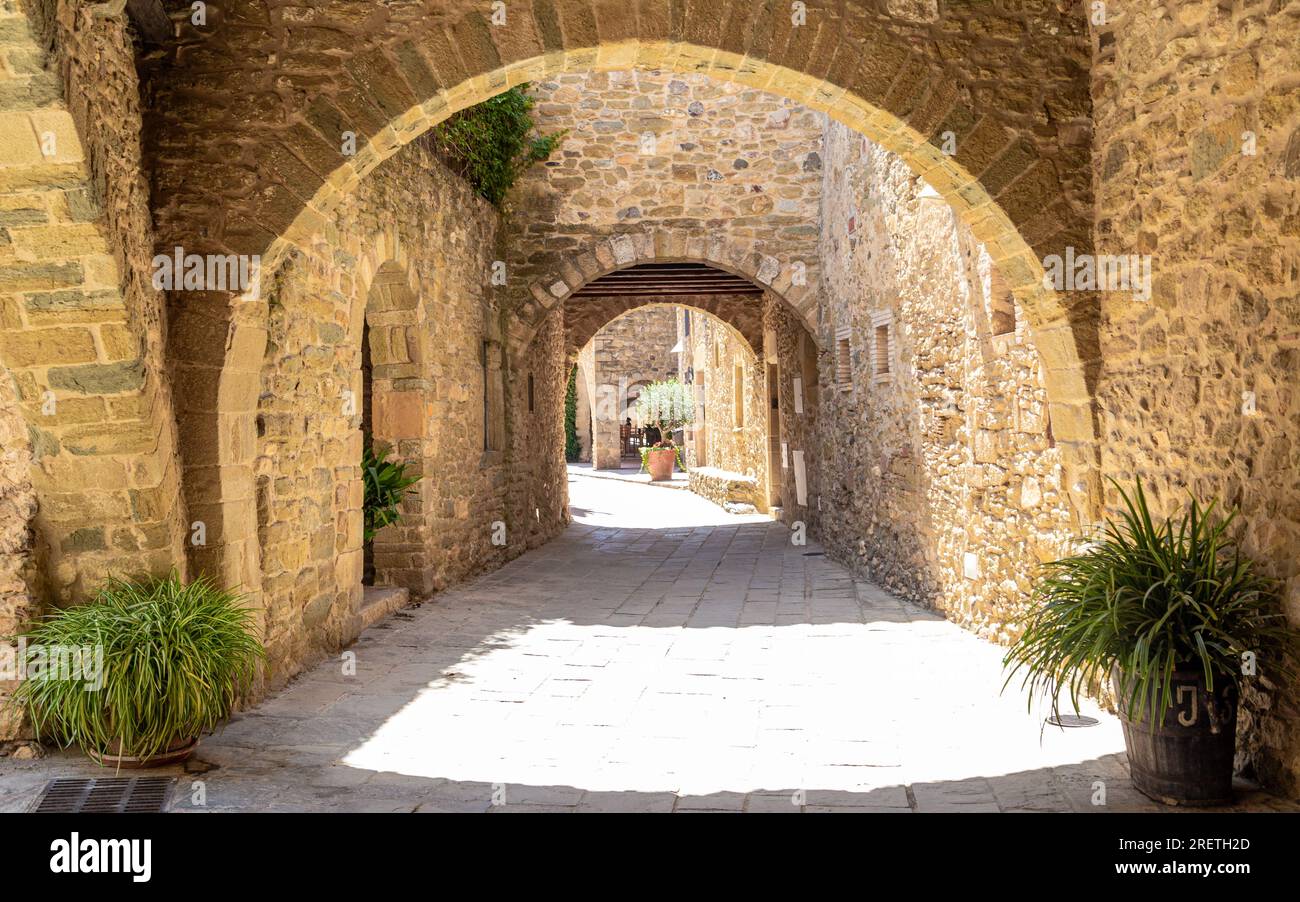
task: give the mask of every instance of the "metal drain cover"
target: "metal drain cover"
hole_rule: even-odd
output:
[[[149,777],[122,778],[56,779],[48,784],[32,813],[156,813],[164,810],[173,782],[171,778]]]
[[[1057,715],[1051,716],[1046,719],[1046,724],[1067,728],[1074,728],[1095,726],[1099,723],[1098,719],[1087,716],[1079,715],[1067,715]]]

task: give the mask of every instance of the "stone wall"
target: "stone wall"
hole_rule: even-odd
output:
[[[163,371],[162,295],[151,286],[153,235],[142,158],[140,94],[132,33],[124,15],[94,16],[87,4],[65,0],[0,4],[0,377],[0,427],[4,447],[0,481],[0,636],[19,630],[48,603],[64,605],[89,598],[105,576],[186,571],[182,547],[186,533],[169,384]],[[0,722],[0,739],[15,734],[16,721]]]
[[[34,599],[35,568],[31,553],[33,538],[31,523],[36,507],[36,494],[30,479],[30,447],[27,436],[27,426],[17,406],[16,389],[8,373],[0,368],[0,644],[24,628],[27,621],[38,613]],[[18,729],[18,714],[5,702],[7,690],[14,688],[9,682],[0,680],[0,739],[12,738]]]
[[[820,383],[818,343],[787,306],[769,294],[764,305],[764,359],[777,364],[779,432],[779,494],[784,522],[806,534],[819,529],[821,512],[819,500],[822,490],[820,470],[819,415],[823,390]],[[799,480],[800,466],[803,474],[802,494]]]
[[[828,126],[822,228],[824,287],[820,366],[820,536],[830,552],[895,592],[944,611],[951,619],[997,641],[1008,641],[1007,621],[1025,606],[1037,561],[1057,556],[1080,524],[1072,513],[1050,427],[1041,362],[1022,314],[980,247],[944,201],[919,197],[924,184],[897,158],[834,122]]]
[[[515,209],[509,240],[511,281],[519,308],[532,305],[525,289],[539,283],[545,295],[552,273],[563,274],[572,289],[586,279],[584,254],[592,267],[607,270],[621,265],[616,244],[611,260],[598,259],[597,248],[612,237],[625,236],[629,262],[646,257],[629,238],[653,245],[656,259],[701,258],[700,250],[709,247],[770,258],[768,280],[788,279],[792,264],[803,263],[802,279],[813,285],[818,277],[816,225],[820,192],[821,115],[788,99],[702,76],[641,70],[563,74],[534,84],[535,118],[542,132],[565,132],[558,151],[547,163],[528,172],[511,195]],[[601,316],[596,328],[628,307]],[[574,309],[567,316],[576,325],[581,317]],[[571,304],[592,305],[592,299],[575,299]]]
[[[334,214],[331,223],[275,274],[268,300],[270,327],[257,419],[258,449],[255,465],[266,636],[273,683],[351,638],[361,594],[362,552],[360,475],[362,392],[360,361],[362,323],[368,323],[374,387],[372,412],[375,439],[423,475],[402,507],[402,521],[381,531],[375,541],[376,582],[406,586],[419,598],[492,566],[553,535],[564,522],[562,322],[540,329],[524,369],[512,372],[502,344],[499,308],[488,283],[497,240],[498,214],[417,143],[376,170]],[[492,407],[484,423],[484,390]]]
[[[688,370],[696,393],[696,421],[686,432],[685,459],[688,467],[703,466],[753,478],[758,487],[753,493],[752,503],[761,510],[766,510],[767,456],[765,444],[768,421],[766,375],[753,347],[737,330],[709,315],[683,307],[677,317],[677,339],[683,348],[679,364],[682,381],[686,381]],[[714,494],[715,481],[708,481],[710,494]]]
[[[27,425],[34,465],[31,480],[39,500],[33,522],[45,597],[61,605],[86,599],[107,574],[161,573],[186,566],[181,551],[185,533],[170,390],[162,370],[161,294],[150,285],[153,238],[141,146],[141,115],[135,46],[124,16],[95,17],[83,2],[38,0],[18,9],[11,2],[0,9],[0,36],[4,165],[0,188],[0,359],[10,369]]]
[[[707,466],[692,466],[688,473],[688,488],[694,493],[734,513],[752,513],[766,504],[761,495],[761,487],[755,477]]]
[[[1117,291],[1103,297],[1102,375],[1097,389],[1104,472],[1126,484],[1141,476],[1158,511],[1172,514],[1190,491],[1202,499],[1216,498],[1241,510],[1238,529],[1245,550],[1282,582],[1290,622],[1300,626],[1300,390],[1296,390],[1300,361],[1300,98],[1295,81],[1300,41],[1300,8],[1295,3],[1190,1],[1172,5],[1119,0],[1110,3],[1107,26],[1096,29],[1092,89],[1095,121],[1096,248],[1104,254],[1151,254],[1154,286],[1148,302]],[[1244,750],[1265,782],[1291,796],[1300,795],[1300,714],[1291,700],[1251,695],[1245,718],[1250,740]],[[1118,496],[1108,485],[1108,504],[1114,510]]]
[[[517,5],[500,25],[489,24],[480,0],[440,0],[436,16],[420,3],[359,4],[352,0],[321,0],[306,8],[289,0],[225,0],[220,13],[239,28],[185,29],[154,80],[160,133],[169,145],[157,177],[168,189],[157,218],[168,243],[181,234],[205,236],[224,248],[254,252],[289,247],[380,161],[454,110],[486,99],[505,85],[591,69],[661,68],[743,82],[748,88],[798,98],[871,136],[927,172],[986,241],[995,242],[1024,290],[1032,294],[1038,258],[1065,243],[1086,241],[1092,215],[1088,162],[1088,5],[1079,0],[1057,3],[930,3],[812,4],[805,22],[788,8],[760,0],[647,0],[643,8],[588,0]],[[360,152],[340,162],[340,133],[355,128]],[[525,313],[532,329],[546,310],[541,303]],[[206,166],[188,165],[197,140]],[[237,198],[222,196],[229,184],[249,187]],[[958,138],[953,157],[941,149],[950,134]],[[1044,314],[1069,334],[1057,308]],[[1061,368],[1074,365],[1062,351]]]
[[[509,453],[500,472],[492,477],[493,487],[505,480],[507,505],[504,514],[510,541],[503,554],[509,557],[538,546],[557,536],[570,521],[568,505],[568,478],[565,455],[564,406],[569,367],[565,346],[565,327],[561,316],[553,315],[543,322],[524,356],[524,366],[509,375],[510,388],[507,425]],[[498,560],[493,556],[474,566],[494,566]]]

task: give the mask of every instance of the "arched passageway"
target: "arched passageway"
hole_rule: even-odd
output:
[[[713,244],[714,256],[731,261],[727,270],[713,262],[689,258],[633,262],[576,280],[552,315],[564,321],[566,354],[586,380],[591,413],[591,463],[595,470],[641,466],[630,431],[647,424],[633,423],[630,408],[633,387],[665,379],[680,382],[694,399],[692,422],[673,438],[682,443],[681,462],[689,467],[691,488],[722,504],[736,503],[767,512],[774,497],[795,497],[795,476],[805,490],[815,466],[813,411],[779,408],[781,349],[801,348],[815,356],[816,342],[789,301],[759,278],[771,279],[760,258],[727,255],[725,241]],[[581,251],[578,256],[594,260],[609,255],[618,238]],[[787,441],[783,450],[783,435],[795,440],[793,455]]]
[[[522,82],[565,71],[655,68],[704,74],[784,94],[840,120],[900,156],[927,179],[986,245],[1023,306],[1043,354],[1057,437],[1090,512],[1097,508],[1093,417],[1083,362],[1093,356],[1087,328],[1077,332],[1065,304],[1042,283],[1041,255],[1090,244],[1086,210],[1088,157],[1069,124],[1086,110],[1087,83],[1082,74],[1084,19],[1077,10],[1034,17],[981,7],[963,11],[973,22],[1015,18],[1022,51],[1042,67],[1000,66],[1003,78],[978,106],[953,62],[970,56],[963,39],[930,30],[929,23],[903,14],[875,22],[814,7],[807,28],[756,4],[721,15],[704,2],[677,14],[649,15],[630,31],[628,18],[608,12],[523,10],[503,28],[489,27],[476,10],[454,8],[439,22],[385,10],[358,16],[341,3],[314,10],[314,22],[338,24],[336,81],[319,73],[292,95],[291,108],[237,101],[271,76],[264,62],[246,70],[240,61],[262,45],[287,86],[296,82],[291,39],[298,24],[237,3],[224,14],[243,25],[237,44],[223,30],[186,34],[222,72],[223,102],[172,87],[167,65],[156,72],[162,133],[183,134],[200,114],[206,129],[258,142],[262,152],[213,162],[198,178],[171,167],[169,153],[160,153],[158,226],[162,242],[261,256],[267,274],[326,225],[333,212],[376,166],[449,114]],[[213,382],[202,394],[211,406],[185,414],[183,432],[198,446],[218,442],[222,408],[242,405],[228,376],[246,370],[264,339],[257,304],[191,302],[172,317],[178,347],[218,342],[230,350],[221,370],[193,370],[185,357],[176,362],[193,380]],[[617,264],[576,258],[569,272],[515,305],[508,335],[512,349],[525,349],[549,310],[587,268]],[[208,177],[220,183],[263,186],[227,200],[219,217],[202,215]],[[220,471],[222,483],[247,481],[248,458],[232,447]],[[637,258],[710,257],[691,248],[634,249]],[[1042,139],[1031,129],[1044,104],[1057,112],[1053,133]],[[212,506],[196,481],[189,480],[190,505]],[[920,30],[930,41],[919,54],[909,40]],[[809,318],[813,296],[793,301]],[[791,277],[779,262],[767,281]],[[942,147],[949,132],[957,138],[953,156]],[[1015,91],[1035,71],[1033,92]],[[246,570],[239,562],[224,562],[225,572]],[[202,63],[185,74],[200,79]]]
[[[1244,547],[1282,580],[1294,610],[1296,523],[1288,424],[1295,420],[1293,266],[1298,127],[1284,60],[1297,32],[1291,12],[1196,0],[1176,9],[1117,1],[1090,26],[1087,4],[900,3],[804,5],[801,16],[758,2],[531,3],[496,21],[470,0],[417,4],[227,2],[141,52],[120,6],[37,0],[0,11],[6,85],[0,108],[11,142],[0,165],[0,356],[33,458],[4,512],[36,546],[19,552],[23,589],[0,596],[0,614],[83,599],[109,571],[210,572],[260,606],[278,672],[285,677],[353,633],[361,562],[356,493],[360,429],[339,394],[358,391],[365,301],[388,262],[401,266],[417,306],[403,336],[421,364],[383,391],[425,479],[388,569],[417,592],[435,591],[548,541],[567,525],[560,408],[571,337],[633,306],[582,307],[584,285],[638,266],[694,261],[742,276],[785,299],[764,307],[761,340],[742,328],[778,388],[766,397],[805,434],[767,436],[804,453],[805,478],[779,496],[842,562],[999,640],[1033,562],[1104,509],[1099,473],[1145,475],[1165,510],[1191,490],[1241,505]],[[420,136],[452,113],[528,81],[537,93],[539,118],[572,123],[570,152],[540,175],[513,225],[440,168]],[[1045,288],[1044,261],[1096,246],[1120,255],[1156,256],[1156,274],[1143,296]],[[154,253],[261,259],[260,278],[237,290],[154,285]],[[1271,780],[1294,788],[1299,737],[1289,707],[1278,705],[1251,722],[1248,749]],[[712,310],[739,323],[739,308]]]

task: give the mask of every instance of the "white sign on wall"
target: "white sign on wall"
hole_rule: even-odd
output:
[[[781,446],[781,465],[783,469],[788,469],[788,443],[782,441]]]
[[[793,390],[795,413],[800,414],[804,413],[803,396],[803,385],[801,377],[793,377]]]
[[[801,450],[792,451],[795,475],[796,497],[797,505],[806,506],[807,502],[807,496],[806,473],[804,461],[804,452]]]

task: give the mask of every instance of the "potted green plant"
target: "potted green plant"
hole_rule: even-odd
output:
[[[371,542],[380,529],[397,522],[400,518],[400,503],[412,487],[422,476],[408,472],[409,463],[388,460],[388,449],[383,447],[375,448],[367,440],[363,447],[362,471],[364,485],[363,500],[363,516],[364,542]]]
[[[1009,682],[1023,668],[1032,706],[1035,694],[1049,697],[1054,714],[1066,687],[1076,711],[1081,693],[1099,688],[1109,679],[1124,731],[1132,781],[1141,792],[1166,804],[1209,805],[1230,802],[1239,689],[1246,680],[1265,673],[1275,680],[1290,673],[1294,638],[1281,611],[1275,583],[1260,574],[1227,533],[1236,512],[1215,521],[1216,501],[1203,508],[1194,498],[1178,518],[1153,519],[1140,481],[1131,496],[1118,486],[1124,507],[1120,521],[1108,520],[1100,538],[1075,555],[1049,563],[1033,594],[1034,605],[1021,621],[1024,631],[1005,656]]]
[[[79,746],[99,764],[130,768],[156,766],[182,761],[192,754],[201,736],[228,718],[237,701],[253,681],[264,650],[257,637],[253,611],[241,605],[241,597],[202,577],[184,584],[174,571],[168,578],[136,580],[109,578],[91,602],[58,611],[44,618],[23,639],[29,658],[41,657],[46,665],[19,682],[11,700],[26,707],[38,739]],[[75,668],[53,666],[54,661],[77,661]]]
[[[408,473],[409,462],[389,461],[387,447],[374,448],[368,435],[364,437],[362,466],[363,486],[363,585],[374,585],[376,575],[374,539],[380,530],[401,520],[400,505],[412,485],[422,478],[417,474]]]
[[[652,481],[663,481],[671,478],[674,465],[678,458],[678,449],[671,437],[673,432],[694,421],[694,400],[688,388],[675,379],[651,383],[641,390],[636,402],[637,413],[643,425],[656,427],[662,437],[645,455],[646,465]]]

